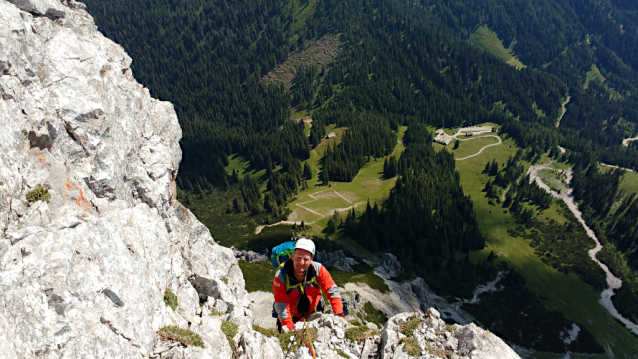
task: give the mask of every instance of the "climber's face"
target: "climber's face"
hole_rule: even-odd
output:
[[[312,261],[312,253],[308,251],[301,249],[296,249],[293,254],[293,262],[294,266],[295,274],[302,275],[306,272]]]

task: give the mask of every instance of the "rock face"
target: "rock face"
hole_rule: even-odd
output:
[[[243,260],[248,261],[252,263],[256,262],[265,261],[269,260],[269,258],[266,254],[262,254],[254,251],[248,250],[237,250],[236,248],[232,247],[231,248],[235,257],[239,260]]]
[[[521,359],[511,348],[495,335],[472,324],[463,326],[457,325],[450,326],[440,319],[440,314],[434,308],[429,308],[425,316],[418,313],[403,313],[390,318],[382,330],[381,335],[382,340],[379,350],[379,357],[382,359],[418,357],[423,358],[453,358],[492,359]],[[419,324],[413,327],[408,326],[410,322]],[[411,329],[410,333],[405,329]]]
[[[393,278],[398,276],[404,273],[404,270],[401,265],[396,256],[390,253],[384,253],[381,258],[382,260],[381,264],[377,267],[375,269],[381,276],[387,279]]]
[[[188,357],[225,357],[232,350],[220,329],[221,321],[207,316],[213,309],[240,326],[240,340],[248,349],[258,344],[278,348],[276,341],[249,330],[251,317],[242,274],[231,250],[216,245],[209,232],[195,217],[175,200],[175,178],[181,158],[181,130],[172,104],[150,98],[149,91],[134,80],[130,67],[131,59],[120,46],[102,36],[80,2],[52,0],[0,0],[0,217],[0,358],[152,357],[155,349],[163,347],[157,338],[158,329],[171,325],[192,329],[204,339],[205,348],[176,348]],[[29,203],[26,195],[40,184],[49,191],[50,201]],[[163,302],[166,287],[176,294],[180,303],[175,312]]]
[[[355,259],[345,256],[343,250],[338,250],[333,252],[317,251],[316,255],[314,260],[321,263],[328,268],[336,268],[344,271],[351,272],[354,270],[350,267],[359,263]]]
[[[314,346],[318,358],[339,358],[345,356],[352,358],[379,358],[383,359],[416,358],[434,359],[439,358],[506,359],[521,359],[514,351],[498,337],[472,324],[464,326],[456,325],[450,326],[445,324],[436,310],[430,307],[425,315],[417,312],[411,313],[402,313],[391,317],[380,331],[372,328],[347,326],[340,318],[328,315],[308,324],[309,328],[317,328],[317,337],[314,341]],[[312,358],[308,349],[302,345],[295,353],[294,358],[305,359]]]

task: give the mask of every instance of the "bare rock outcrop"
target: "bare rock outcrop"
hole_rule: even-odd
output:
[[[375,268],[376,272],[386,279],[397,277],[404,273],[404,269],[403,269],[401,264],[398,260],[396,256],[390,253],[383,253],[381,260],[381,264]]]
[[[170,348],[183,351],[186,357],[223,357],[231,351],[226,338],[220,330],[221,320],[209,320],[212,310],[238,325],[241,333],[251,333],[249,308],[243,276],[232,251],[216,244],[206,227],[175,200],[175,178],[181,158],[181,132],[173,105],[151,98],[148,90],[134,80],[130,66],[132,61],[122,48],[101,34],[82,4],[71,0],[0,0],[0,209],[0,358],[114,357],[153,357],[155,350],[162,347],[156,336],[161,327],[173,325],[199,333],[205,343],[205,348]],[[175,312],[163,302],[166,287],[175,293],[180,303]],[[242,343],[265,343],[278,350],[276,340],[246,336]],[[42,191],[44,201],[34,201],[33,190]]]
[[[333,252],[327,252],[322,250],[318,251],[314,259],[314,260],[321,263],[328,268],[336,268],[343,271],[349,272],[353,272],[352,266],[359,263],[353,258],[345,256],[344,250],[337,250]]]

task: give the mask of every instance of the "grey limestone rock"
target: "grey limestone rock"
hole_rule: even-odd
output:
[[[264,254],[249,250],[237,250],[236,248],[232,247],[231,248],[235,257],[239,260],[243,260],[248,261],[253,263],[256,262],[265,261],[270,260],[268,256]]]
[[[323,251],[318,251],[314,259],[322,264],[328,268],[332,268],[333,267],[347,272],[351,272],[354,270],[350,267],[359,263],[355,259],[345,256],[343,250],[339,250],[332,252],[328,252],[321,250]]]
[[[384,253],[382,256],[382,261],[380,265],[375,268],[378,273],[383,277],[387,279],[393,278],[398,276],[404,273],[404,269],[402,267],[400,263],[397,259],[397,257],[390,253]]]
[[[479,359],[496,359],[500,358],[515,359],[519,357],[508,345],[495,335],[478,327],[474,324],[463,326],[458,325],[446,326],[435,309],[429,308],[424,316],[419,313],[402,313],[394,316],[388,320],[381,332],[382,340],[378,350],[380,358],[385,359],[410,358],[405,347],[405,340],[410,339],[401,332],[402,324],[412,320],[420,320],[419,324],[413,331],[412,336],[419,345],[421,354],[417,357],[422,358],[467,357]]]
[[[226,318],[240,325],[243,332],[250,332],[250,311],[243,277],[231,250],[217,245],[204,225],[177,201],[175,179],[181,159],[181,130],[172,104],[151,98],[148,90],[134,80],[130,66],[132,60],[121,47],[101,35],[82,4],[71,0],[0,0],[0,226],[0,358],[112,357],[123,358],[150,356],[163,345],[156,337],[160,328],[172,325],[196,331],[205,340],[206,348],[171,347],[161,357],[208,358],[227,357],[231,350],[218,325],[210,321],[199,307],[199,298],[226,310]],[[49,202],[28,203],[25,195],[39,185],[46,187],[51,197]],[[175,312],[164,304],[163,295],[167,287],[177,294],[180,303]]]

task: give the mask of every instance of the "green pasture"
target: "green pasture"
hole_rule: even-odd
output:
[[[508,155],[514,155],[518,149],[511,139],[506,139],[501,146],[490,147],[481,154],[469,160],[456,162],[465,194],[470,195],[473,201],[477,219],[486,238],[487,245],[484,250],[472,253],[472,259],[477,261],[486,258],[492,250],[499,256],[499,260],[506,261],[526,279],[528,286],[549,309],[559,311],[579,325],[588,329],[603,347],[612,351],[616,357],[631,358],[638,346],[638,340],[608,313],[598,302],[600,295],[590,286],[581,281],[575,274],[565,274],[543,263],[530,246],[531,240],[512,238],[507,231],[520,226],[511,214],[499,205],[489,205],[488,200],[482,192],[489,177],[482,173],[486,164],[495,158],[500,165],[507,161]],[[555,203],[550,209],[543,212],[541,216],[554,219],[560,222],[565,221],[556,209]],[[532,353],[533,358],[551,358],[560,356],[544,353]],[[545,155],[539,162],[547,162]],[[531,165],[525,162],[525,170]],[[581,357],[575,353],[571,357]]]
[[[470,139],[460,141],[459,149],[453,150],[454,145],[454,141],[447,146],[445,146],[454,156],[456,158],[463,158],[475,154],[481,150],[485,146],[494,144],[498,143],[498,139],[494,137],[477,136]],[[484,150],[484,152],[492,148],[499,147],[494,145],[494,147],[490,147]],[[436,143],[434,145],[442,147],[444,146]]]
[[[322,185],[318,178],[318,174],[321,168],[320,161],[328,145],[332,145],[340,143],[343,132],[347,128],[336,128],[332,125],[327,127],[326,133],[334,132],[336,136],[329,140],[325,138],[318,147],[311,151],[311,156],[307,161],[312,171],[314,179],[308,181],[308,189],[299,193],[296,198],[289,206],[292,212],[287,219],[299,223],[303,222],[311,225],[310,233],[319,233],[326,226],[329,216],[333,214],[335,210],[339,209],[344,211],[349,208],[354,208],[359,211],[364,210],[369,199],[372,206],[375,202],[380,205],[389,196],[390,190],[395,186],[396,178],[383,179],[383,165],[385,158],[374,158],[362,168],[352,182],[331,182],[329,186]],[[406,147],[397,142],[396,146],[391,155],[398,157]],[[398,141],[402,140],[407,127],[400,128],[397,134]]]

